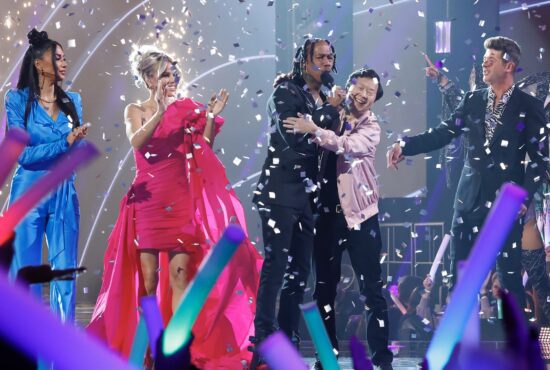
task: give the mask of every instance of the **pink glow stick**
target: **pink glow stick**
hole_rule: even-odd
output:
[[[0,157],[2,160],[0,164],[0,186],[2,186],[21,153],[24,149],[28,142],[29,138],[28,134],[23,129],[13,128],[8,131],[5,138],[0,145]]]
[[[89,162],[100,153],[98,151],[93,144],[86,142],[81,142],[80,144],[72,148],[56,163],[52,166],[51,170],[37,181],[26,193],[16,200],[0,218],[0,245],[2,245],[8,240],[14,229],[17,225],[38,202],[49,193],[62,181],[69,176],[80,166]]]

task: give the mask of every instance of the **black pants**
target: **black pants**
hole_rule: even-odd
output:
[[[265,259],[262,267],[257,298],[256,314],[254,322],[255,326],[255,336],[259,342],[279,328],[293,341],[299,342],[299,326],[301,314],[299,306],[302,302],[305,289],[311,266],[314,229],[313,213],[309,205],[304,210],[297,210],[289,207],[270,205],[270,211],[260,210],[265,254]],[[277,298],[280,291],[279,310],[276,324],[275,319]]]
[[[342,213],[322,213],[317,221],[314,251],[314,258],[316,277],[315,291],[314,295],[333,347],[339,350],[338,341],[336,335],[335,310],[334,306],[338,284],[341,276],[341,261],[343,251],[347,249],[365,304],[367,315],[367,340],[374,364],[378,365],[392,361],[393,355],[387,348],[389,334],[387,305],[381,291],[383,284],[381,278],[380,255],[382,244],[377,214],[360,224],[360,230],[349,230],[344,217]]]
[[[501,251],[496,262],[496,270],[500,273],[502,287],[510,291],[514,296],[521,308],[525,308],[525,292],[522,282],[521,272],[522,268],[521,259],[521,241],[523,226],[520,219],[515,222]],[[452,227],[451,250],[451,272],[453,276],[451,280],[454,286],[457,278],[457,266],[458,262],[467,260],[474,243],[482,227],[488,213],[480,207],[478,211],[470,213],[455,213],[453,218]]]

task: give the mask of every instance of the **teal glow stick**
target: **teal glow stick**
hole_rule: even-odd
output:
[[[464,272],[465,279],[460,279],[453,292],[450,303],[436,331],[428,349],[426,356],[430,370],[440,370],[444,369],[456,345],[461,339],[468,319],[477,302],[477,295],[488,273],[492,267],[502,246],[505,242],[510,231],[517,217],[521,205],[526,198],[527,192],[517,185],[507,183],[502,186],[495,202],[488,215],[477,239],[470,253]]]
[[[319,311],[315,300],[306,304],[300,305],[308,330],[313,341],[320,361],[324,370],[340,370],[335,354]]]
[[[502,299],[500,298],[498,299],[497,300],[497,319],[501,320],[503,319],[502,306]]]
[[[238,247],[245,237],[243,230],[238,225],[231,225],[227,227],[218,243],[214,246],[202,262],[195,277],[187,289],[177,309],[169,323],[165,331],[162,345],[162,349],[165,356],[170,356],[176,352],[187,343],[190,337],[192,327],[207,297],[222,271],[233,255]]]
[[[130,364],[138,368],[142,368],[146,351],[147,350],[148,342],[147,329],[146,324],[144,318],[141,313],[139,321],[135,334],[129,359]]]

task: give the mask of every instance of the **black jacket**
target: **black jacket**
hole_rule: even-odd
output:
[[[309,201],[310,195],[315,189],[317,169],[317,145],[312,143],[308,134],[299,134],[287,133],[283,125],[282,121],[289,117],[297,117],[298,113],[311,115],[314,122],[320,127],[326,128],[331,126],[333,121],[339,119],[338,110],[326,102],[325,94],[320,94],[324,101],[323,105],[317,108],[313,97],[307,90],[307,86],[302,78],[295,78],[278,84],[268,101],[267,109],[270,120],[270,132],[268,152],[254,195],[253,201],[260,206],[270,204],[280,205],[300,209],[306,206]]]
[[[546,175],[548,151],[548,140],[544,113],[541,101],[523,92],[516,87],[507,104],[490,143],[486,143],[485,134],[485,115],[489,88],[467,93],[450,118],[436,127],[418,135],[404,139],[403,154],[407,156],[433,151],[446,145],[454,138],[462,134],[468,137],[468,146],[464,166],[460,178],[456,194],[454,207],[457,212],[466,213],[495,200],[497,190],[506,182],[514,182],[527,190],[529,195],[525,203],[528,206],[534,193]],[[531,162],[525,167],[526,153],[528,153]]]

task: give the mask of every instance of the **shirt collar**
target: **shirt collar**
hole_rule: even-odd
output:
[[[514,83],[502,96],[500,101],[496,103],[499,104],[507,104],[512,94],[515,87]],[[496,97],[495,93],[491,87],[489,87],[489,91],[488,100],[491,104],[491,108]]]

